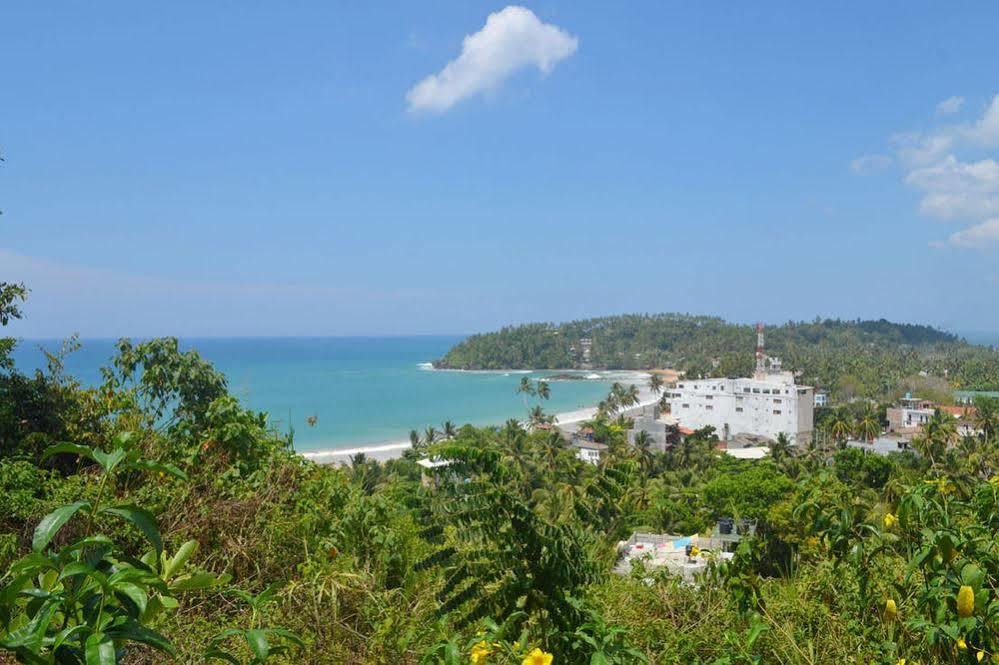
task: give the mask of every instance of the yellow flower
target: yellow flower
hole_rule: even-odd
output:
[[[472,647],[470,660],[473,665],[481,665],[486,663],[488,657],[493,651],[492,647],[485,641],[480,641]]]
[[[979,650],[976,654],[976,658],[978,662],[982,662],[983,659],[985,655],[985,653],[983,650]]]
[[[896,665],[906,665],[906,660],[905,658],[901,658],[897,660]]]
[[[897,516],[891,513],[886,513],[883,518],[883,524],[886,529],[890,529],[894,527],[898,522]]]
[[[957,640],[956,644],[958,649],[961,650],[965,650],[967,649],[967,645],[963,637],[962,637]]]
[[[544,652],[539,648],[534,648],[523,660],[521,665],[551,665],[553,661],[553,657],[552,654]]]
[[[892,621],[896,618],[897,614],[897,607],[896,602],[890,598],[886,600],[884,614],[886,621]]]
[[[697,557],[700,552],[699,548],[696,546],[692,546],[690,553],[691,558],[692,557]]]
[[[959,590],[957,597],[957,612],[959,617],[964,618],[969,617],[973,614],[975,601],[974,593],[971,587],[966,585],[962,585]]]

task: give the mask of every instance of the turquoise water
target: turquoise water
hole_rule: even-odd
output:
[[[294,427],[297,450],[351,447],[355,445],[407,440],[410,429],[422,430],[431,425],[439,428],[444,420],[478,425],[499,424],[512,417],[524,418],[526,411],[523,398],[514,391],[525,373],[432,371],[424,364],[440,357],[462,337],[426,337],[359,338],[193,339],[181,341],[184,349],[195,348],[229,377],[230,391],[252,409],[269,412],[273,427],[286,433],[289,423]],[[558,381],[551,383],[551,399],[542,404],[549,413],[570,411],[594,404],[605,396],[612,381],[608,380]],[[67,372],[89,386],[100,381],[99,367],[106,365],[114,353],[113,340],[83,340],[83,347],[66,360]],[[14,354],[19,370],[28,371],[45,364],[39,345],[51,350],[60,347],[57,341],[22,341]],[[306,417],[317,416],[316,426],[308,426]],[[528,376],[546,376],[544,372]]]

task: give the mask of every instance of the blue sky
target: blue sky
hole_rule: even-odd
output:
[[[772,322],[820,316],[878,317],[935,324],[958,330],[999,330],[999,164],[997,50],[997,3],[855,2],[820,8],[809,3],[547,2],[524,4],[528,16],[502,4],[462,0],[430,3],[75,3],[57,7],[14,1],[0,7],[0,151],[0,280],[24,280],[33,289],[25,320],[10,327],[17,336],[318,335],[471,332],[528,320],[555,320],[632,311],[685,311]]]

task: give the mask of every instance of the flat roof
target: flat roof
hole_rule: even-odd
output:
[[[435,458],[433,459],[425,458],[417,461],[417,464],[428,469],[432,469],[451,465],[453,461],[447,460],[443,460]]]
[[[761,459],[770,453],[769,447],[756,446],[758,447],[733,448],[725,449],[727,454],[739,459],[750,459],[754,460]]]

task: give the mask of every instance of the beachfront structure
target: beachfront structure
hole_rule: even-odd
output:
[[[814,403],[816,407],[824,407],[828,405],[828,393],[824,391],[815,391]]]

